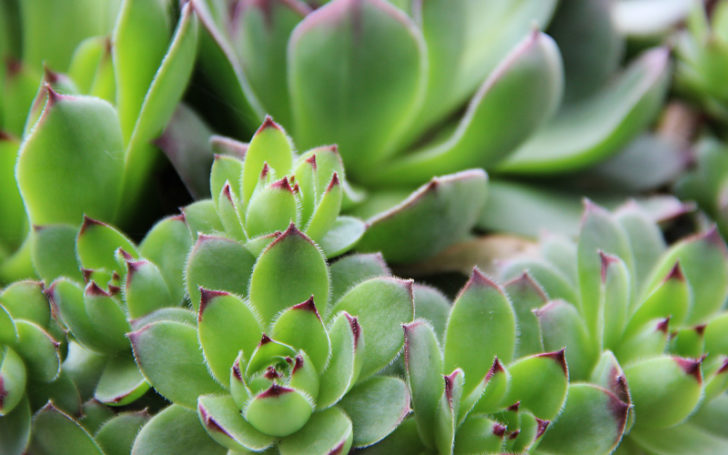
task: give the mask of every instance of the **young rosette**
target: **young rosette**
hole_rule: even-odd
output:
[[[563,412],[553,423],[539,446],[539,453],[557,454],[610,453],[617,447],[620,454],[722,453],[728,451],[728,438],[723,427],[714,423],[728,412],[728,337],[726,329],[728,318],[724,306],[728,290],[728,252],[715,227],[668,246],[656,222],[634,203],[629,203],[612,213],[587,201],[577,242],[551,235],[543,240],[540,257],[515,260],[503,267],[503,277],[529,276],[541,285],[550,299],[545,305],[530,305],[528,334],[546,350],[564,348],[572,382]],[[611,423],[594,432],[597,415],[611,419]]]
[[[185,301],[183,270],[187,254],[192,244],[192,237],[183,216],[173,216],[162,220],[153,227],[139,246],[134,243],[114,227],[86,216],[76,238],[75,254],[79,262],[81,278],[75,278],[78,273],[66,274],[52,282],[47,291],[60,322],[65,326],[79,355],[95,357],[102,367],[92,380],[90,394],[98,401],[111,406],[124,406],[136,400],[148,390],[149,386],[134,361],[126,334],[153,312],[170,318],[185,311],[179,308]]]
[[[429,321],[422,319],[403,325],[405,340],[404,365],[414,413],[388,438],[366,451],[377,454],[399,453],[404,454],[462,454],[529,453],[538,446],[552,421],[558,418],[566,397],[569,376],[563,349],[544,353],[533,338],[525,334],[519,343],[517,333],[529,331],[528,320],[522,320],[524,315],[510,302],[520,298],[534,306],[546,301],[542,291],[531,281],[516,279],[501,287],[476,268],[452,305],[451,310]],[[450,302],[425,288],[418,288],[416,299],[418,316],[433,308],[434,299],[443,300],[446,309]]]
[[[60,343],[50,332],[54,331],[51,325],[51,310],[41,283],[32,281],[19,281],[11,284],[0,293],[0,452],[9,455],[19,455],[24,453],[29,442],[32,411],[43,404],[57,393],[65,395],[60,401],[64,404],[69,412],[78,412],[80,404],[76,388],[66,375],[61,373],[61,360]]]
[[[210,191],[212,199],[197,202],[183,209],[194,230],[207,235],[220,235],[239,242],[255,256],[291,223],[295,224],[322,248],[328,258],[348,251],[359,240],[366,227],[362,220],[340,215],[342,204],[356,196],[346,183],[344,167],[336,146],[318,147],[298,155],[294,151],[293,145],[283,128],[268,116],[247,144],[223,137],[212,137],[213,146],[220,153],[215,155],[210,177]],[[204,242],[205,237],[198,237],[198,242]]]
[[[409,396],[405,383],[401,379],[376,374],[396,358],[405,342],[400,325],[412,321],[414,315],[413,282],[379,275],[377,261],[332,269],[332,279],[323,253],[311,239],[291,223],[284,232],[272,234],[273,239],[256,260],[245,295],[201,287],[196,305],[197,321],[157,321],[147,324],[130,334],[135,357],[143,373],[158,392],[174,403],[169,413],[183,412],[180,407],[197,409],[200,423],[214,440],[231,451],[260,452],[274,446],[283,454],[347,453],[350,448],[371,445],[392,432],[409,411]],[[135,454],[154,454],[156,441],[166,437],[166,430],[152,419],[135,446]],[[349,280],[341,293],[341,277],[352,278],[353,274],[366,280]],[[330,298],[333,289],[338,294],[335,299]],[[368,266],[374,272],[362,274]]]

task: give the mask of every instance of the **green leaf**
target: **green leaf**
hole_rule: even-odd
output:
[[[330,228],[319,241],[319,244],[328,258],[339,256],[353,248],[362,237],[368,227],[366,223],[357,218],[349,216],[338,216]]]
[[[41,455],[105,455],[91,436],[82,426],[68,415],[57,409],[52,403],[49,403],[34,415],[32,426],[32,437],[29,449],[30,453]]]
[[[417,424],[417,430],[421,440],[429,447],[434,447],[434,434],[437,422],[440,398],[444,392],[444,383],[442,379],[443,363],[442,354],[433,329],[426,321],[416,320],[412,323],[403,325],[405,337],[405,362],[407,381],[412,399],[412,407],[414,411],[414,418]]]
[[[697,361],[678,357],[672,357],[664,355],[643,360],[627,365],[624,370],[629,386],[635,408],[636,422],[636,428],[665,428],[673,426],[685,420],[695,409],[701,397],[702,385],[701,360]]]
[[[200,233],[209,234],[216,232],[223,232],[224,228],[217,214],[214,203],[209,199],[204,199],[188,205],[181,209],[189,226],[194,238],[197,239]]]
[[[558,48],[551,38],[535,30],[517,45],[483,83],[471,101],[465,113],[450,136],[436,144],[423,147],[392,163],[382,172],[375,173],[370,179],[377,182],[420,183],[436,175],[461,171],[473,167],[490,167],[515,149],[547,120],[559,105],[563,88],[563,70]],[[519,103],[512,103],[513,98],[522,99]]]
[[[251,238],[277,231],[283,231],[289,224],[297,222],[297,203],[294,190],[289,183],[288,178],[283,178],[254,192],[251,197],[244,217],[246,231]],[[218,202],[219,212],[222,206]]]
[[[200,294],[199,287],[214,290],[222,290],[247,296],[251,273],[255,259],[244,247],[237,242],[223,237],[200,235],[188,257],[186,268],[186,276],[187,290],[194,309],[199,310]]]
[[[145,411],[140,411],[136,412],[128,412],[119,414],[111,418],[105,422],[94,436],[97,443],[103,450],[105,455],[126,455],[130,453],[136,436],[142,427],[150,418],[149,414]]]
[[[68,342],[68,348],[66,356],[62,364],[62,369],[77,387],[82,400],[87,400],[93,397],[94,391],[99,379],[106,364],[107,356],[93,351],[84,347],[73,339]]]
[[[15,164],[17,160],[19,141],[2,132],[0,127],[0,193],[4,195],[0,204],[0,216],[4,220],[0,229],[0,245],[9,250],[13,250],[21,245],[28,229],[28,223],[23,202],[15,178]]]
[[[199,348],[196,330],[182,323],[166,321],[162,321],[149,324],[136,331],[129,334],[135,358],[144,375],[152,386],[161,394],[169,400],[193,409],[196,405],[198,396],[205,394],[222,392],[221,387],[213,380],[204,364],[204,360]]]
[[[438,340],[443,340],[448,318],[452,305],[449,299],[436,288],[425,285],[415,284],[414,289],[415,313],[415,319],[421,318],[427,320],[432,326]]]
[[[9,346],[5,345],[0,348],[0,384],[2,384],[2,400],[0,403],[0,417],[4,417],[10,414],[23,399],[25,397],[27,374],[23,359]]]
[[[597,455],[608,455],[618,445],[624,432],[629,406],[607,390],[590,384],[570,384],[566,404],[558,419],[549,425],[548,429],[538,447],[539,453],[566,455],[574,455],[587,453]]]
[[[249,303],[232,294],[226,292],[201,289],[202,296],[198,319],[198,330],[200,343],[202,347],[207,365],[217,381],[222,384],[228,384],[231,367],[240,349],[247,357],[252,354],[262,335],[262,329],[260,318],[254,311]]]
[[[507,394],[502,401],[506,403],[514,403],[519,400],[523,407],[533,412],[536,417],[546,420],[552,420],[557,417],[565,401],[569,379],[564,350],[554,352],[538,354],[520,359],[509,366],[511,377],[510,387]]]
[[[311,397],[305,393],[292,388],[278,385],[274,383],[268,388],[250,399],[242,412],[243,417],[258,430],[266,434],[277,437],[285,437],[298,431],[304,426],[311,416],[314,410],[314,404]]]
[[[107,102],[91,97],[60,95],[48,88],[48,101],[40,118],[22,145],[16,170],[17,180],[32,223],[38,225],[57,223],[78,224],[84,214],[96,219],[112,220],[120,200],[123,166],[123,152],[122,139],[116,112]]]
[[[14,321],[11,315],[3,305],[0,305],[0,343],[5,344],[14,345],[17,341],[18,334],[17,333],[17,329]]]
[[[331,279],[331,302],[337,302],[341,296],[352,287],[364,280],[378,276],[385,276],[392,275],[380,252],[370,254],[352,254],[341,258],[332,263],[329,268]],[[329,314],[325,311],[323,315],[327,316]]]
[[[404,343],[404,339],[400,324],[411,322],[414,316],[413,282],[387,277],[371,278],[359,284],[346,293],[336,304],[330,314],[335,315],[340,311],[344,311],[357,318],[362,330],[367,346],[364,352],[364,359],[360,379],[364,379],[380,370],[392,361],[399,353]]]
[[[505,434],[505,427],[499,423],[494,421],[483,415],[475,415],[467,419],[458,429],[455,439],[453,453],[477,453],[483,451],[487,451],[487,453],[497,453],[501,451]]]
[[[343,190],[337,173],[334,173],[330,182],[320,197],[318,204],[314,211],[305,231],[314,241],[320,242],[332,227],[336,221],[341,208],[343,197]]]
[[[431,256],[464,237],[474,225],[485,200],[487,180],[487,175],[481,170],[471,170],[447,176],[434,178],[427,184],[421,187],[406,199],[390,209],[375,215],[367,220],[369,227],[358,245],[358,250],[366,252],[381,251],[387,260],[394,262],[414,262]],[[368,204],[375,204],[377,200],[373,199]]]
[[[311,359],[319,374],[323,372],[331,355],[331,346],[328,334],[315,305],[313,296],[305,301],[283,311],[272,324],[271,335],[274,339],[289,345],[298,350],[304,351]]]
[[[28,371],[29,380],[43,382],[50,382],[57,378],[60,373],[60,354],[58,350],[58,343],[42,328],[35,323],[23,320],[17,320],[15,323],[18,335],[18,339],[15,349],[19,355],[23,358]]]
[[[305,426],[298,432],[282,440],[278,445],[281,455],[314,454],[343,454],[348,453],[351,447],[353,434],[352,428],[353,424],[346,414],[341,409],[334,407],[314,414]]]
[[[672,322],[677,325],[683,324],[693,299],[690,287],[683,274],[679,263],[675,263],[673,268],[650,291],[646,292],[641,304],[634,311],[624,331],[625,337],[632,335],[651,320],[669,317]]]
[[[34,226],[30,234],[30,246],[33,265],[41,278],[48,283],[62,276],[80,281],[82,277],[75,251],[77,229],[72,226],[61,224],[54,225]]]
[[[123,406],[132,403],[148,391],[149,386],[129,352],[124,352],[110,359],[106,365],[96,387],[94,397],[99,401],[111,406]]]
[[[510,362],[515,348],[516,336],[515,315],[512,307],[502,288],[481,273],[478,269],[474,268],[470,279],[460,292],[455,301],[449,317],[445,334],[444,353],[444,371],[451,371],[456,368],[461,368],[465,374],[463,390],[466,395],[472,391],[488,371],[496,355],[504,363]]]
[[[119,267],[114,256],[116,251],[119,247],[137,259],[139,255],[135,245],[123,233],[111,226],[100,221],[84,216],[83,224],[81,226],[76,243],[76,250],[82,267],[88,269],[98,269],[115,270]]]
[[[646,52],[611,83],[597,94],[575,105],[566,107],[558,113],[497,168],[501,171],[524,174],[545,174],[575,170],[596,163],[622,147],[652,121],[660,106],[667,86],[669,71],[669,51],[664,48],[656,48]]]
[[[585,379],[589,374],[596,361],[597,352],[594,339],[589,336],[585,323],[574,306],[561,300],[555,300],[534,311],[539,321],[544,349],[552,351],[566,347],[566,357],[569,368],[569,374],[572,381]]]
[[[128,347],[128,341],[124,335],[132,329],[127,320],[127,316],[118,299],[110,293],[103,290],[92,280],[86,287],[84,293],[84,302],[88,321],[94,324],[104,335],[107,343],[111,346],[115,347],[117,351],[122,350]]]
[[[287,75],[286,50],[289,36],[294,28],[310,11],[306,4],[298,1],[288,2],[275,1],[268,5],[253,3],[245,6],[232,24],[234,32],[232,39],[239,58],[241,67],[247,77],[253,92],[259,96],[265,111],[269,112],[282,123],[287,125],[291,124],[290,100],[286,86]]]
[[[393,433],[382,441],[366,449],[366,454],[379,455],[397,454],[406,455],[417,455],[422,453],[427,449],[420,440],[413,417],[404,420],[402,424],[398,426]]]
[[[167,284],[158,267],[155,264],[143,259],[138,261],[127,260],[127,271],[124,286],[124,295],[129,315],[132,318],[138,318],[146,315],[160,308],[168,306],[173,306],[178,303],[173,300]]]
[[[389,435],[401,422],[410,410],[409,404],[410,398],[407,387],[401,379],[393,377],[377,376],[356,385],[340,402],[340,406],[347,414],[351,420],[354,428],[353,443],[354,447],[364,447],[374,444]]]
[[[601,253],[602,269],[602,277],[599,296],[599,312],[598,317],[601,322],[602,338],[602,346],[608,349],[613,349],[619,342],[623,335],[630,309],[632,286],[631,277],[625,263],[617,257]]]
[[[13,412],[5,416],[0,417],[0,450],[3,454],[12,455],[21,455],[25,453],[25,450],[30,440],[31,420],[31,413],[30,406],[27,399],[25,399],[16,407]]]
[[[528,355],[543,352],[543,346],[538,319],[532,311],[542,306],[548,301],[544,290],[526,271],[520,276],[505,283],[504,288],[513,306],[516,318],[516,325],[518,329],[518,337],[514,354],[514,358],[519,358]]]
[[[459,412],[459,407],[462,396],[464,380],[464,375],[462,370],[458,368],[449,375],[443,377],[445,384],[444,392],[440,399],[438,417],[438,425],[435,429],[435,441],[436,447],[439,453],[451,453],[454,445],[457,426],[457,419]]]
[[[174,404],[157,414],[144,425],[135,440],[131,452],[135,455],[192,455],[196,454],[217,455],[225,455],[226,450],[209,438],[201,426],[196,411]]]
[[[47,327],[50,320],[51,312],[48,300],[44,293],[43,285],[41,282],[25,280],[12,283],[4,288],[0,295],[0,302],[12,317],[16,319],[25,319],[35,323],[42,327]]]
[[[270,323],[274,316],[280,311],[305,300],[313,295],[318,310],[325,308],[329,293],[329,281],[327,265],[322,253],[315,244],[292,224],[289,228],[263,251],[254,266],[250,283],[250,301],[262,317],[264,327]]]
[[[199,398],[197,410],[201,421],[209,436],[217,442],[233,451],[263,451],[273,444],[274,438],[260,432],[251,426],[241,415],[241,411],[230,396],[203,395]]]
[[[332,355],[326,368],[320,378],[319,394],[317,398],[317,410],[325,409],[337,403],[351,388],[358,378],[363,361],[363,353],[365,349],[365,341],[357,318],[351,317],[348,313],[342,312],[330,324],[329,333],[332,349]]]
[[[140,245],[139,250],[142,255],[158,266],[169,288],[173,303],[181,302],[185,294],[184,277],[184,268],[187,260],[187,256],[192,246],[192,237],[185,219],[183,215],[178,215],[165,218],[156,223],[146,235]]]
[[[413,115],[422,102],[425,88],[427,62],[424,39],[414,23],[403,13],[388,3],[380,0],[368,0],[361,2],[332,2],[309,14],[293,32],[288,47],[289,85],[297,144],[305,149],[321,144],[337,142],[352,172],[359,176],[366,175],[362,169],[393,153],[392,144],[413,119]]]
[[[633,254],[633,265],[634,271],[633,294],[643,291],[638,287],[643,285],[653,266],[661,255],[666,249],[666,244],[659,227],[648,214],[637,205],[628,203],[615,212],[615,218],[626,234]]]
[[[265,120],[252,137],[245,155],[242,178],[242,196],[243,205],[246,206],[258,183],[266,162],[277,178],[282,178],[291,170],[293,157],[292,152],[293,147],[289,138],[281,126],[274,122],[270,116],[266,116]]]

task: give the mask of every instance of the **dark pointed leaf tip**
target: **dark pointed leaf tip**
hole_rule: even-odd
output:
[[[238,357],[233,364],[232,369],[233,375],[235,379],[241,382],[242,382],[242,375],[239,357]]]
[[[607,405],[609,410],[617,424],[617,440],[621,439],[623,430],[624,430],[630,405],[624,402],[611,392],[605,390],[605,392],[608,396],[608,401]]]
[[[62,95],[55,91],[49,83],[45,83],[44,88],[47,94],[47,106],[50,107],[57,103],[59,99],[60,99]]]
[[[286,230],[272,242],[267,246],[266,251],[274,247],[278,244],[284,241],[290,237],[298,236],[304,239],[313,245],[315,245],[313,241],[301,231],[297,228],[293,222],[291,222]]]
[[[343,450],[345,446],[347,440],[343,440],[340,442],[333,448],[329,451],[328,455],[339,455],[343,454]]]
[[[488,381],[496,374],[504,372],[504,369],[502,365],[497,356],[496,356],[491,367],[486,374],[485,379],[486,383]]]
[[[81,270],[84,282],[87,284],[90,278],[93,273],[93,270],[85,268],[81,268]]]
[[[258,346],[262,346],[269,343],[273,341],[268,335],[264,333],[262,336]]]
[[[263,180],[267,177],[270,172],[270,167],[267,162],[264,162],[260,175],[260,180]]]
[[[512,440],[516,438],[517,438],[521,431],[522,430],[518,429],[514,431],[513,431],[508,434],[508,439]]]
[[[219,432],[233,439],[231,435],[210,415],[201,403],[199,403],[198,408],[200,415],[206,427],[214,431]]]
[[[281,378],[281,376],[276,369],[272,366],[268,366],[265,371],[264,375],[263,376],[267,379],[272,381]]]
[[[669,324],[670,318],[669,316],[659,321],[656,326],[656,330],[664,333],[667,334],[669,329]]]
[[[44,77],[44,81],[49,84],[55,84],[57,83],[59,78],[59,74],[56,72],[50,69],[47,64],[43,64]]]
[[[508,288],[515,286],[523,288],[530,288],[542,299],[544,303],[548,301],[548,297],[545,291],[541,285],[536,281],[532,277],[528,271],[524,271],[517,277],[510,280],[505,283],[504,287]]]
[[[128,270],[127,275],[127,287],[129,286],[134,276],[142,267],[149,262],[143,259],[138,261],[134,260],[127,260],[126,262]]]
[[[4,383],[4,378],[1,374],[0,377],[0,408],[1,410],[4,406],[4,401],[8,394],[8,392],[5,388]]]
[[[568,375],[568,367],[566,362],[565,353],[565,346],[563,348],[557,351],[550,352],[544,353],[536,354],[536,357],[543,357],[550,358],[557,362],[561,367],[565,375]]]
[[[494,423],[493,428],[493,434],[500,438],[504,437],[506,430],[506,426],[503,425],[499,423]]]
[[[112,296],[117,295],[121,292],[121,288],[119,286],[113,285],[109,284],[111,285],[108,285],[109,292]]]
[[[257,398],[276,398],[282,395],[293,392],[294,390],[290,388],[278,385],[274,383],[266,390],[258,395]]]
[[[185,224],[187,224],[187,221],[186,216],[182,211],[181,213],[169,217],[169,220],[174,221],[179,221]]]
[[[721,366],[717,371],[716,374],[722,374],[728,372],[728,357],[726,357],[723,361],[723,362]]]
[[[707,324],[703,323],[705,324],[701,324],[694,326],[694,329],[699,336],[703,336],[706,328],[707,326]]]
[[[464,293],[465,291],[474,286],[487,287],[491,287],[497,289],[500,293],[504,293],[503,292],[499,285],[495,281],[491,279],[483,273],[475,266],[472,271],[471,275],[468,281],[460,292],[460,294]]]
[[[83,222],[80,229],[79,235],[83,235],[87,230],[93,226],[106,226],[106,223],[104,223],[98,220],[91,218],[88,216],[84,214],[83,217]]]
[[[541,419],[537,417],[536,416],[537,428],[537,432],[535,438],[536,439],[540,438],[546,431],[551,422],[552,421],[546,420]]]
[[[233,203],[233,199],[232,192],[230,184],[226,180],[225,184],[222,189],[222,194],[227,198],[229,202]]]
[[[132,255],[122,248],[121,247],[116,250],[116,252],[118,252],[124,259],[124,260],[128,262],[133,260],[134,259]],[[118,278],[118,273],[117,276]]]
[[[301,368],[302,368],[304,364],[304,360],[302,356],[303,355],[298,354],[295,358],[295,362],[291,372],[292,376],[293,375]]]
[[[308,299],[302,302],[291,307],[292,310],[299,310],[308,311],[314,313],[320,320],[320,317],[315,304],[313,294]]]
[[[304,161],[312,166],[311,167],[315,170],[317,167],[316,154],[315,153],[313,154]]]
[[[610,213],[607,210],[600,206],[595,203],[588,198],[584,198],[582,201],[584,207],[581,222],[582,225],[588,216],[593,213],[597,213],[607,215]]]
[[[279,130],[281,130],[281,128],[273,119],[270,115],[266,115],[266,116],[263,123],[262,124],[258,129],[255,134],[256,134],[260,133],[269,128],[273,128]]]
[[[672,280],[676,280],[682,282],[686,280],[678,260],[666,276],[662,282],[666,282]]]
[[[457,368],[449,375],[445,375],[443,376],[445,384],[445,392],[448,403],[451,409],[453,406],[453,390],[455,379],[463,372]]]
[[[340,184],[338,174],[337,172],[334,172],[331,180],[329,184],[326,189],[326,192],[328,192],[332,190],[332,189]]]
[[[198,321],[202,321],[203,314],[209,303],[215,298],[230,295],[230,293],[223,291],[205,289],[200,285],[199,290],[201,297],[200,301],[198,317]]]
[[[694,377],[699,384],[702,384],[702,376],[701,365],[704,358],[695,359],[691,359],[679,357],[673,357],[673,359],[684,372],[689,375]]]
[[[601,269],[601,277],[602,283],[605,283],[606,281],[608,270],[611,264],[618,262],[618,257],[610,255],[606,253],[599,249],[598,253],[600,257]]]
[[[520,407],[521,402],[520,401],[517,401],[513,404],[508,407],[507,408],[508,411],[514,412],[518,412]]]
[[[351,316],[349,313],[345,312],[343,314],[347,319],[349,323],[354,339],[354,348],[357,349],[359,345],[359,342],[361,334],[361,328],[357,317]]]
[[[13,140],[13,136],[9,133],[5,131],[1,130],[0,131],[0,141],[11,141]]]
[[[95,281],[91,281],[86,287],[85,291],[85,295],[90,296],[98,296],[111,297],[111,294],[105,291],[100,287],[98,285]]]
[[[294,191],[290,184],[290,183],[287,177],[283,177],[283,178],[277,181],[272,183],[269,188],[276,189],[287,191],[291,193],[294,193]]]

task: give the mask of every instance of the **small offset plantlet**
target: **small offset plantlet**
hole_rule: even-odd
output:
[[[563,350],[542,353],[532,334],[524,334],[519,344],[516,334],[529,329],[519,321],[523,316],[511,302],[526,305],[545,301],[542,291],[532,282],[519,278],[501,287],[474,268],[470,279],[457,296],[447,317],[444,334],[440,336],[430,323],[422,319],[403,325],[405,336],[405,371],[412,399],[413,414],[388,438],[367,452],[413,454],[530,453],[537,446],[553,420],[558,418],[566,398],[569,376]],[[611,420],[606,419],[596,425],[607,425]]]
[[[410,409],[409,395],[404,381],[395,377],[376,374],[398,355],[405,341],[400,326],[414,319],[413,282],[380,275],[386,272],[379,258],[355,255],[330,271],[321,249],[292,223],[283,233],[277,233],[255,262],[244,295],[201,287],[194,305],[195,317],[182,320],[155,320],[129,334],[140,369],[156,391],[175,404],[149,421],[136,440],[134,454],[155,454],[174,432],[163,423],[174,416],[189,416],[188,408],[197,409],[199,419],[184,418],[185,432],[198,435],[203,428],[221,447],[208,449],[210,454],[222,451],[261,451],[274,446],[283,454],[347,453],[350,448],[371,445],[391,433]],[[181,446],[178,453],[195,453]],[[210,440],[202,434],[201,443]]]
[[[564,409],[541,441],[537,452],[558,454],[609,453],[618,445],[619,454],[720,453],[728,450],[728,440],[713,420],[728,412],[728,360],[725,301],[728,290],[728,252],[715,227],[667,246],[656,223],[634,204],[628,204],[613,213],[587,202],[578,239],[575,243],[560,237],[547,238],[542,242],[541,258],[516,260],[503,268],[504,277],[520,276],[524,272],[543,287],[550,300],[544,306],[533,306],[528,325],[521,333],[529,333],[546,351],[565,347],[571,382]],[[608,406],[614,423],[600,431],[598,438],[593,438],[594,410],[598,403]]]

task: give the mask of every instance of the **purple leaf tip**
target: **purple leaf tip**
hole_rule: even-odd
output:
[[[485,377],[486,382],[490,380],[494,375],[498,373],[503,373],[504,369],[497,356],[496,356],[491,367],[488,371]]]
[[[343,451],[346,441],[345,440],[340,442],[336,445],[336,446],[329,451],[328,455],[340,455],[344,452]]]
[[[83,221],[82,225],[80,229],[79,235],[83,235],[87,230],[93,226],[102,226],[106,224],[102,222],[89,217],[88,216],[84,214],[83,217]]]
[[[266,115],[266,116],[263,123],[258,129],[255,134],[256,134],[260,133],[269,128],[274,128],[278,130],[281,130],[280,126],[274,121],[270,115]]]
[[[326,189],[326,193],[327,192],[331,191],[334,187],[339,185],[340,184],[339,180],[338,175],[335,171],[329,184]]]
[[[600,249],[598,253],[600,257],[601,267],[601,280],[604,284],[606,281],[608,269],[611,264],[618,262],[618,259],[614,256],[605,253]]]
[[[445,387],[445,392],[448,403],[451,409],[453,408],[453,389],[455,380],[460,373],[461,375],[461,370],[456,369],[449,375],[444,375]]]
[[[309,311],[315,314],[320,319],[314,300],[314,296],[312,294],[307,300],[295,305],[290,309],[294,310],[298,310]]]
[[[517,401],[513,404],[508,407],[507,410],[513,412],[518,412],[520,407],[521,402],[520,401]]]
[[[204,288],[200,285],[199,290],[201,296],[198,317],[198,321],[202,321],[203,315],[204,312],[211,300],[217,297],[220,297],[230,295],[229,293],[224,291],[210,290]]]
[[[538,354],[537,353],[536,357],[543,357],[550,358],[557,362],[561,367],[565,375],[569,374],[568,373],[568,369],[565,357],[565,348],[563,348],[558,351]]]
[[[663,280],[664,282],[672,280],[676,280],[681,282],[686,281],[678,260],[675,264],[670,271]]]
[[[267,379],[272,381],[281,378],[281,376],[277,370],[272,366],[268,366],[263,376]]]
[[[265,391],[259,394],[257,398],[276,398],[280,396],[294,391],[293,389],[279,385],[274,383]]]
[[[283,178],[275,182],[270,185],[270,188],[274,189],[278,189],[287,191],[291,193],[294,193],[294,191],[290,184],[290,183],[287,177],[283,177]]]
[[[499,423],[494,423],[493,428],[493,434],[501,438],[505,435],[506,430],[505,426]]]
[[[304,359],[303,359],[302,355],[298,354],[295,358],[295,363],[292,369],[291,374],[294,375],[299,369],[303,367],[304,363]]]
[[[679,357],[673,357],[673,359],[684,372],[689,375],[694,377],[699,384],[702,384],[702,378],[701,365],[703,360],[702,356],[700,359],[691,359]]]
[[[536,439],[540,438],[546,431],[551,422],[548,420],[543,420],[537,417],[536,418],[537,424],[537,428]]]
[[[361,334],[361,328],[357,317],[354,317],[345,312],[344,311],[344,315],[347,319],[350,325],[354,340],[354,348],[357,349],[358,347]]]
[[[662,332],[666,334],[668,333],[670,317],[669,316],[664,319],[661,320],[657,323],[656,330]]]
[[[313,154],[304,161],[312,166],[311,167],[315,170],[317,167],[316,154]]]
[[[88,285],[85,290],[85,294],[88,296],[98,296],[111,297],[111,294],[106,292],[100,287],[98,285],[95,281],[91,281]]]
[[[272,342],[272,340],[269,336],[264,333],[262,336],[258,346],[262,346],[271,342]]]

